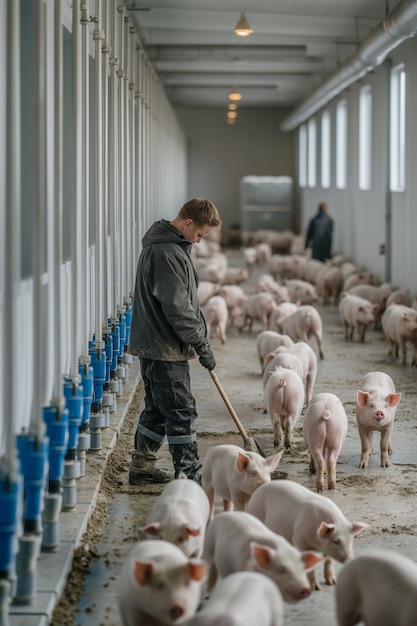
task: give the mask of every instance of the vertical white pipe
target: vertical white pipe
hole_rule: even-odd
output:
[[[52,403],[62,408],[65,402],[62,387],[62,374],[61,370],[62,358],[61,313],[62,288],[61,275],[61,267],[63,256],[63,45],[62,22],[62,0],[57,0],[54,5],[54,131],[54,238],[54,256],[53,260],[54,270],[53,278],[54,310],[54,381]]]
[[[81,91],[82,87],[81,58],[81,38],[80,5],[79,1],[74,1],[72,8],[72,74],[73,100],[72,104],[73,110],[73,173],[71,247],[71,319],[72,343],[71,348],[70,375],[76,385],[79,380],[78,368],[79,346],[79,335],[80,323],[78,306],[81,269],[82,212],[82,112]]]
[[[123,181],[125,197],[125,201],[123,207],[124,215],[123,250],[124,258],[123,289],[123,302],[128,294],[130,286],[129,278],[130,262],[130,238],[131,234],[130,232],[131,224],[130,219],[131,207],[130,184],[130,175],[129,158],[131,137],[130,126],[129,95],[129,78],[130,74],[129,57],[129,42],[130,36],[129,32],[130,24],[128,17],[124,17],[124,28],[125,32],[123,53],[125,73],[124,82],[124,90],[125,124],[124,128],[125,132],[124,151],[124,181]]]
[[[33,398],[30,422],[30,429],[36,437],[42,438],[44,434],[44,424],[41,408],[42,404],[43,374],[45,369],[39,361],[42,354],[42,338],[43,334],[42,323],[42,276],[45,258],[45,236],[46,214],[45,210],[46,192],[46,115],[45,88],[46,84],[45,75],[46,48],[45,37],[45,4],[43,0],[38,0],[36,7],[36,74],[36,111],[35,115],[36,137],[36,184],[35,217],[33,255],[33,322],[34,338],[33,369],[34,383]]]
[[[82,311],[81,316],[82,322],[81,326],[82,338],[81,352],[88,356],[90,335],[90,282],[89,259],[89,215],[90,211],[89,200],[89,181],[90,146],[89,135],[90,130],[89,117],[89,68],[90,56],[89,51],[90,25],[89,6],[87,0],[83,0],[81,4],[82,44],[81,90],[82,158],[82,189],[81,193],[82,197],[81,262],[81,301]]]
[[[103,188],[103,237],[102,241],[103,255],[103,263],[102,274],[107,277],[108,263],[108,210],[109,204],[108,167],[109,135],[108,131],[109,117],[109,108],[108,104],[109,92],[109,58],[111,50],[109,27],[110,23],[110,4],[107,0],[104,5],[103,26],[104,39],[102,49],[103,60],[102,63],[103,85],[103,94],[102,98],[103,106],[103,176],[102,184]],[[109,299],[109,294],[108,285],[110,281],[104,280],[103,285],[104,326],[107,326],[107,320],[109,316],[109,311],[108,307]]]
[[[110,83],[110,106],[109,115],[110,119],[109,128],[109,159],[108,163],[109,171],[109,214],[110,236],[111,243],[110,250],[111,281],[109,281],[112,288],[111,299],[112,310],[111,314],[113,318],[116,316],[117,296],[117,282],[118,278],[117,267],[117,231],[118,175],[117,167],[118,163],[118,81],[117,75],[118,67],[118,61],[117,20],[115,0],[111,0],[111,31],[112,51],[110,59],[110,68],[111,72]]]
[[[15,449],[14,426],[17,421],[15,396],[18,390],[14,387],[16,367],[16,347],[15,343],[17,314],[17,303],[21,274],[21,241],[20,237],[21,219],[21,147],[20,122],[21,117],[20,96],[20,4],[14,0],[8,0],[7,9],[7,32],[6,95],[6,185],[5,238],[5,289],[3,327],[4,348],[3,353],[4,364],[3,371],[4,380],[3,393],[3,406],[5,446],[4,465],[6,473],[13,480],[17,470]]]
[[[119,104],[118,108],[119,118],[119,150],[118,154],[119,160],[119,174],[118,178],[119,190],[119,194],[117,207],[118,217],[118,241],[119,245],[117,261],[119,267],[118,278],[117,304],[120,306],[123,300],[124,286],[124,276],[125,272],[123,247],[124,219],[125,194],[124,183],[125,159],[125,149],[124,151],[125,138],[124,127],[125,129],[124,82],[125,71],[124,60],[124,6],[118,6],[118,10],[120,14],[119,25],[119,30],[120,34],[119,41],[119,68],[118,72],[119,82]]]
[[[135,174],[136,166],[136,150],[137,138],[136,115],[136,80],[137,76],[136,71],[136,53],[135,49],[136,45],[136,31],[132,26],[130,29],[130,90],[130,119],[131,133],[130,156],[129,160],[130,164],[130,177],[131,183],[130,187],[131,209],[131,228],[129,233],[131,244],[129,263],[129,279],[128,284],[129,296],[133,296],[134,266],[136,255],[137,221],[136,216],[136,178]]]
[[[95,245],[95,323],[96,343],[97,347],[104,347],[102,345],[103,313],[103,275],[105,270],[103,266],[103,159],[102,155],[103,151],[103,127],[102,102],[103,92],[102,85],[103,81],[102,70],[102,43],[104,35],[101,29],[102,23],[102,4],[101,0],[96,0],[96,26],[93,37],[95,42],[95,151],[95,176],[96,208],[95,212],[96,222]]]

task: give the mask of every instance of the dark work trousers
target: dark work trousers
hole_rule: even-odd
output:
[[[137,451],[147,451],[156,452],[161,446],[166,435],[174,466],[176,478],[181,470],[190,478],[197,478],[196,474],[201,465],[198,461],[198,448],[195,427],[195,421],[197,417],[196,403],[191,391],[189,361],[158,361],[141,358],[140,362],[145,391],[144,408],[140,415],[135,438],[135,447]]]

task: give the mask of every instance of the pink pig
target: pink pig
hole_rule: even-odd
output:
[[[150,538],[162,539],[176,545],[189,557],[201,557],[203,549],[204,537],[210,514],[210,504],[206,494],[199,484],[192,480],[188,480],[186,475],[182,473],[179,478],[171,481],[165,486],[161,494],[156,498],[146,524],[141,530]]]
[[[301,305],[296,312],[285,318],[281,324],[277,322],[278,326],[281,326],[281,332],[290,336],[293,341],[301,340],[307,342],[311,336],[314,336],[317,342],[320,360],[324,358],[322,337],[323,335],[323,329],[322,320],[320,314],[314,306],[310,305]]]
[[[220,339],[222,344],[226,344],[226,331],[228,320],[228,308],[225,299],[220,295],[215,295],[210,297],[206,303],[202,308],[202,311],[206,322],[208,338],[211,339],[213,335],[213,331],[216,332],[217,337]]]
[[[271,314],[277,307],[274,295],[266,292],[260,292],[260,293],[249,295],[242,305],[242,311],[244,319],[243,325],[239,329],[241,332],[244,328],[248,327],[249,332],[251,332],[254,319],[255,320],[259,320],[262,324],[263,330],[268,329],[269,318]]]
[[[228,626],[240,626],[244,624],[255,624],[259,626],[284,626],[284,606],[282,596],[278,588],[270,578],[259,572],[240,571],[229,575],[219,581],[202,607],[187,624],[187,626],[220,626],[227,623]]]
[[[255,516],[242,511],[238,511],[230,513],[219,513],[209,524],[206,535],[203,556],[209,567],[209,573],[207,587],[211,589],[219,577],[226,577],[237,571],[258,571],[273,580],[283,595],[284,600],[292,603],[308,598],[311,592],[307,572],[316,566],[322,560],[322,556],[308,549],[302,553],[283,537],[273,532],[261,521]]]
[[[286,335],[284,335],[272,330],[264,330],[259,333],[256,338],[255,344],[261,371],[263,373],[265,366],[265,362],[266,356],[272,352],[277,348],[281,346],[290,347],[293,343],[292,339]]]
[[[297,357],[301,362],[303,370],[301,377],[305,384],[305,403],[307,407],[311,400],[317,375],[317,357],[314,351],[309,344],[304,341],[298,341],[291,346],[287,348],[280,347],[276,351],[277,354],[284,351]]]
[[[249,501],[247,510],[266,524],[272,531],[281,535],[300,550],[313,549],[327,556],[324,565],[325,584],[331,585],[336,583],[333,567],[332,558],[341,563],[353,557],[353,537],[369,526],[365,522],[349,522],[338,506],[329,498],[321,494],[313,492],[300,484],[290,480],[275,480],[261,487],[252,495]],[[310,578],[313,589],[321,589],[312,570]]]
[[[414,626],[417,622],[417,564],[407,557],[393,551],[375,551],[356,557],[345,565],[340,572],[335,592],[337,620],[338,626],[354,626],[360,623],[372,626]]]
[[[380,449],[381,453],[381,467],[388,467],[390,463],[389,456],[392,452],[391,435],[397,406],[401,398],[401,394],[396,392],[394,383],[389,375],[383,372],[373,371],[366,374],[359,383],[356,402],[356,416],[362,449],[361,458],[359,468],[368,468],[369,457],[373,450],[373,433],[376,431],[381,433]]]
[[[348,419],[343,404],[337,396],[331,393],[319,393],[313,396],[304,417],[303,431],[304,441],[308,446],[310,451],[310,474],[316,474],[316,488],[319,493],[323,490],[324,482],[324,472],[325,462],[327,462],[327,477],[329,489],[334,489],[336,482],[336,463],[343,443],[347,435]]]
[[[406,354],[406,346],[407,342],[412,342],[414,349],[412,360],[412,366],[417,366],[417,311],[414,309],[405,305],[397,304],[391,304],[386,309],[381,320],[382,329],[386,337],[389,344],[389,352],[394,358],[398,358],[400,350],[402,354],[402,364],[405,365],[407,361]]]
[[[271,480],[271,475],[282,457],[283,451],[265,458],[256,452],[246,451],[238,446],[225,444],[212,447],[205,456],[201,470],[202,486],[208,497],[210,504],[211,518],[214,513],[214,494],[216,493],[223,498],[224,510],[230,511],[234,509],[243,510],[253,491],[261,485]]]
[[[351,293],[343,292],[338,306],[340,318],[345,330],[345,339],[352,339],[356,329],[358,342],[364,342],[366,331],[369,325],[374,324],[375,320],[375,316],[379,307],[366,299]]]
[[[138,542],[128,555],[120,576],[118,592],[118,603],[123,626],[159,626],[160,624],[175,625],[184,623],[195,614],[200,603],[202,587],[205,580],[206,564],[200,559],[188,559],[178,547],[171,543],[161,540]]]
[[[304,403],[305,395],[303,382],[300,376],[295,371],[281,367],[278,367],[271,375],[264,389],[265,404],[266,410],[270,417],[273,429],[273,442],[275,447],[281,445],[283,431],[284,429],[284,444],[285,448],[290,449],[293,444],[293,429],[301,414]]]

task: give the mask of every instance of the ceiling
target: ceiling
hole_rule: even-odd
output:
[[[164,86],[168,98],[174,107],[227,107],[229,93],[235,85],[243,96],[238,107],[261,107],[295,109],[349,57],[353,54],[371,31],[381,24],[387,11],[392,9],[397,0],[124,0],[147,54]],[[238,37],[233,30],[243,8],[254,32],[250,37]]]

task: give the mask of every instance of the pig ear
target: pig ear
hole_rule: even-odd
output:
[[[358,390],[357,393],[357,402],[360,407],[366,407],[368,402],[369,394],[360,390]]]
[[[199,536],[201,532],[200,528],[196,527],[192,527],[187,525],[184,525],[183,527],[185,531],[189,536],[193,536],[194,537]]]
[[[251,462],[251,458],[242,452],[239,451],[237,457],[236,462],[236,466],[238,470],[238,471],[242,472],[246,470],[250,464]]]
[[[159,522],[154,522],[144,527],[141,527],[140,530],[144,533],[153,537],[158,537],[161,527],[161,523]]]
[[[283,449],[279,451],[274,455],[267,457],[266,462],[269,467],[269,469],[271,472],[276,468],[282,457],[284,451],[284,447]]]
[[[192,580],[201,581],[205,577],[206,571],[206,562],[194,560],[196,561],[190,560],[188,565],[190,576]]]
[[[133,575],[136,582],[141,586],[148,586],[155,572],[155,564],[151,562],[142,562],[134,559],[133,564]]]
[[[318,535],[323,539],[334,532],[336,528],[335,524],[329,524],[325,522],[321,522],[321,523],[318,530]]]
[[[359,534],[363,530],[369,527],[369,524],[355,521],[351,523],[351,526],[353,534],[355,535]]]
[[[305,570],[309,571],[315,567],[318,563],[322,562],[325,558],[323,555],[316,552],[312,552],[302,551],[301,555]]]
[[[394,407],[398,405],[400,401],[401,397],[401,393],[398,393],[394,394],[390,394],[388,397],[388,403],[390,407]]]
[[[268,546],[262,545],[255,542],[250,542],[250,548],[252,557],[259,567],[264,569],[269,568],[272,560],[272,555],[273,549]]]

